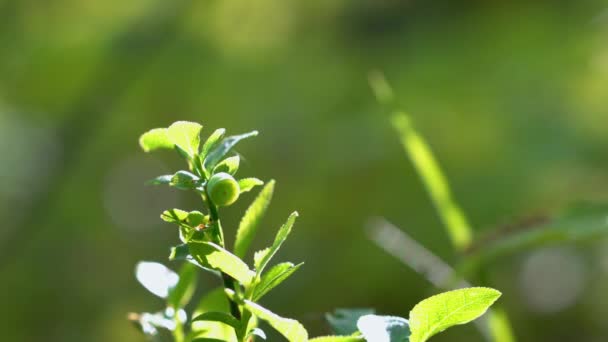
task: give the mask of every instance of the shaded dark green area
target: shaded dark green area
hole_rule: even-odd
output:
[[[425,191],[401,147],[384,109],[376,103],[366,80],[369,70],[384,70],[401,103],[431,145],[452,184],[454,195],[478,231],[513,222],[529,215],[552,213],[577,200],[606,200],[608,160],[608,6],[601,1],[496,3],[437,1],[235,1],[59,1],[4,0],[0,2],[0,286],[2,341],[139,341],[137,333],[124,318],[129,311],[155,310],[162,305],[136,283],[132,272],[138,260],[167,260],[169,243],[178,244],[175,228],[158,218],[163,210],[178,207],[197,211],[197,199],[173,191],[143,186],[146,180],[182,166],[172,154],[144,155],[137,146],[138,135],[152,127],[163,127],[179,119],[202,122],[207,133],[224,126],[233,134],[259,129],[260,135],[238,149],[243,156],[241,174],[278,180],[273,203],[253,247],[266,246],[287,214],[297,209],[301,216],[282,252],[286,259],[306,262],[291,279],[262,301],[277,312],[299,319],[315,336],[328,331],[322,315],[336,307],[375,307],[378,313],[406,316],[411,306],[435,291],[424,279],[367,241],[362,227],[370,216],[384,216],[446,259],[454,254]],[[492,285],[504,293],[501,300],[514,322],[516,334],[521,341],[600,340],[608,334],[603,318],[608,310],[604,295],[608,286],[606,242],[598,238],[595,243],[561,247],[582,261],[583,291],[570,306],[548,313],[531,308],[522,279],[529,254],[522,253],[501,261],[489,275]],[[240,213],[255,195],[245,193],[243,200],[223,213],[227,237],[234,236]],[[462,327],[435,337],[437,341],[482,341],[473,327]],[[211,276],[198,283],[204,291],[218,285]]]

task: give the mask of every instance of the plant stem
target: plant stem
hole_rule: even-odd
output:
[[[219,217],[218,211],[216,206],[208,199],[207,203],[209,207],[211,221],[215,230],[214,235],[216,241],[221,247],[225,247],[224,240],[223,231]],[[221,272],[224,287],[233,291],[237,294],[237,285],[234,279],[227,274],[223,272]],[[230,308],[232,316],[241,321],[241,313],[238,304],[234,301],[232,299],[228,298],[230,304]]]

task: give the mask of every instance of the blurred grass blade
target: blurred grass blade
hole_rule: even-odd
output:
[[[274,190],[275,181],[271,180],[264,186],[258,195],[246,211],[240,222],[236,237],[234,249],[234,254],[241,258],[244,258],[252,241],[256,234],[260,223],[266,212],[272,198]]]
[[[401,141],[407,153],[423,182],[446,228],[450,238],[453,244],[457,250],[461,251],[467,248],[470,244],[472,240],[472,231],[469,224],[466,219],[465,215],[453,200],[450,191],[447,180],[442,173],[429,147],[422,137],[415,130],[410,119],[405,113],[397,112],[392,116],[392,123],[394,127],[400,135]]]
[[[514,342],[515,338],[511,324],[507,315],[505,311],[501,305],[494,305],[492,309],[488,313],[487,319],[491,336],[492,341],[497,342]]]
[[[471,253],[468,263],[464,265],[466,274],[497,258],[507,256],[523,250],[560,243],[569,243],[582,242],[608,236],[608,204],[581,204],[566,211],[554,219],[534,227],[526,227],[527,229],[500,237],[491,241],[482,240],[474,245],[475,249]]]
[[[428,281],[439,289],[448,290],[471,287],[470,283],[460,277],[458,272],[440,258],[412,238],[405,232],[383,218],[373,218],[368,224],[366,228],[369,238],[385,251],[424,277]],[[496,318],[496,322],[490,322],[483,317],[475,321],[474,324],[486,340],[497,342],[511,342],[515,339],[507,337],[512,336],[507,316],[503,314],[502,316]],[[500,327],[500,331],[506,330],[506,332],[498,332],[492,331],[496,327]],[[494,315],[494,311],[490,309],[490,320]],[[495,336],[501,336],[502,338],[496,340]]]
[[[452,282],[455,275],[454,269],[440,258],[419,243],[402,230],[398,228],[384,218],[373,218],[367,225],[366,230],[370,239],[375,242],[378,246],[427,279],[430,283],[439,288],[444,289],[451,289],[448,285]],[[469,283],[463,280],[459,280],[455,287],[471,287]]]

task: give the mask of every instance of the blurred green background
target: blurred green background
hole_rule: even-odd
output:
[[[238,147],[246,159],[240,175],[278,180],[275,199],[255,246],[265,245],[292,209],[302,215],[280,258],[307,264],[263,302],[277,312],[301,320],[315,336],[328,331],[321,314],[336,307],[373,306],[381,313],[405,315],[416,302],[436,291],[423,278],[382,251],[365,237],[363,226],[371,216],[384,216],[442,257],[453,262],[454,253],[426,193],[404,153],[383,109],[376,102],[366,80],[369,70],[383,70],[404,107],[430,143],[452,183],[454,193],[478,231],[583,199],[607,200],[608,183],[608,4],[604,1],[537,1],[257,0],[164,1],[0,0],[0,340],[7,341],[143,341],[125,318],[129,311],[155,311],[163,305],[136,282],[132,273],[137,260],[166,261],[169,245],[177,243],[175,228],[157,218],[164,208],[196,209],[197,198],[170,190],[143,186],[145,180],[183,166],[173,154],[143,154],[136,143],[140,132],[181,119],[203,122],[207,134],[219,126],[234,134],[258,128],[262,135]],[[583,245],[555,247],[521,254],[498,263],[488,276],[492,285],[505,292],[502,301],[513,320],[516,336],[522,341],[605,341],[608,331],[605,318],[608,313],[608,240]],[[482,341],[472,325],[439,334],[435,341]],[[225,210],[225,226],[229,237],[253,194],[246,194],[238,204]],[[201,291],[217,286],[217,280],[204,277]]]

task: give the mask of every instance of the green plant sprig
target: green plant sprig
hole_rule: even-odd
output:
[[[271,266],[270,262],[287,239],[298,216],[294,211],[279,229],[272,244],[267,248],[254,253],[252,269],[244,260],[272,198],[275,184],[273,180],[265,183],[256,178],[234,179],[240,164],[240,157],[231,153],[234,146],[240,141],[257,135],[256,131],[239,135],[225,137],[225,129],[215,130],[201,147],[200,134],[203,126],[194,122],[178,121],[166,128],[157,128],[144,133],[138,141],[145,152],[171,148],[186,160],[188,168],[152,179],[151,184],[162,185],[196,193],[202,199],[204,212],[167,209],[160,215],[162,220],[176,225],[181,244],[172,247],[169,259],[184,262],[178,274],[160,263],[140,262],[135,270],[137,278],[150,292],[166,300],[166,310],[154,313],[130,314],[131,321],[153,341],[198,342],[252,342],[257,338],[266,339],[266,333],[257,326],[260,320],[265,321],[290,342],[352,342],[359,341],[382,342],[423,342],[437,333],[451,326],[466,323],[480,316],[501,295],[498,291],[486,288],[472,288],[443,293],[420,302],[410,313],[410,319],[391,316],[361,315],[349,315],[348,330],[343,329],[344,319],[331,321],[337,336],[326,336],[309,339],[307,330],[298,321],[282,317],[260,305],[258,301],[297,271],[303,265],[284,262]],[[242,194],[262,185],[262,189],[244,214],[237,229],[233,251],[227,250],[224,230],[221,223],[220,209],[236,202]],[[204,295],[190,315],[185,310],[195,291],[199,269],[218,275],[222,286]]]

